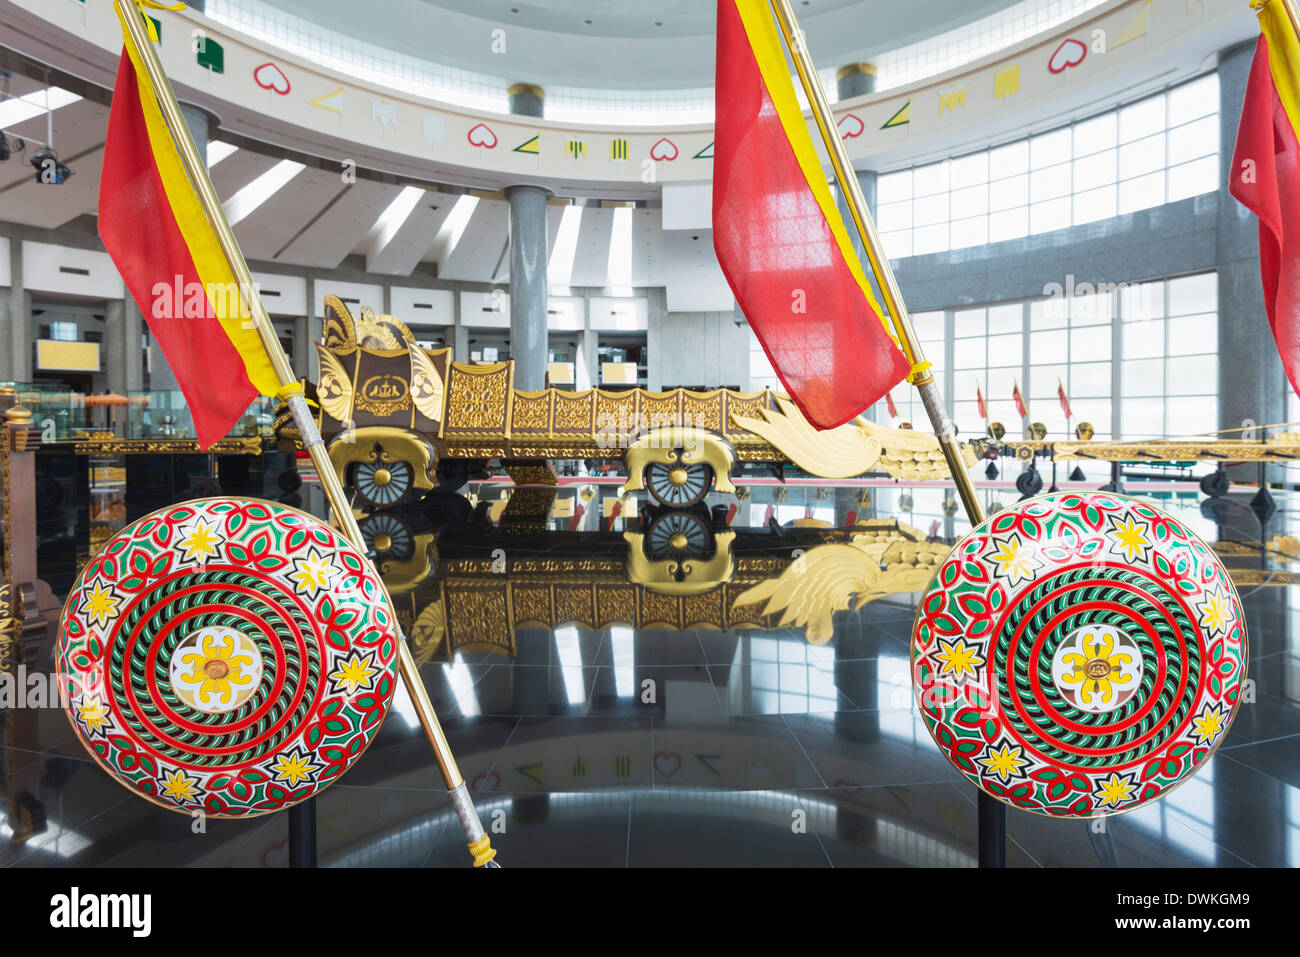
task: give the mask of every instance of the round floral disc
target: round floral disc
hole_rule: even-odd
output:
[[[54,654],[70,720],[83,744],[105,769],[132,790],[161,805],[188,814],[198,810],[217,817],[241,817],[273,812],[307,799],[337,779],[359,758],[379,730],[395,689],[398,640],[392,613],[373,569],[340,534],[311,515],[260,499],[211,498],[184,503],[153,513],[122,530],[88,561],[65,603]]]
[[[1067,492],[1027,499],[997,514],[958,542],[921,598],[911,642],[914,683],[923,719],[935,741],[952,763],[984,791],[1013,806],[1044,815],[1093,817],[1128,810],[1160,796],[1197,771],[1223,739],[1234,717],[1247,667],[1246,629],[1241,603],[1227,573],[1210,547],[1171,516],[1147,504],[1115,494]]]

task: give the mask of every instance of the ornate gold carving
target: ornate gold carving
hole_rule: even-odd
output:
[[[512,600],[514,615],[512,623],[513,627],[535,624],[544,627],[551,627],[554,621],[552,610],[551,589],[549,584],[532,584],[512,583]]]
[[[511,372],[511,363],[497,363],[472,366],[454,362],[449,373],[447,431],[474,432],[504,436],[508,413],[507,402]]]
[[[437,457],[431,444],[409,430],[388,426],[371,426],[351,430],[334,439],[329,446],[328,453],[341,482],[346,483],[346,473],[349,466],[356,463],[394,463],[404,461],[412,464],[414,488],[427,490],[433,488]]]
[[[681,389],[666,393],[657,393],[641,392],[640,412],[648,429],[665,428],[680,423]]]
[[[431,602],[424,608],[416,619],[409,632],[412,645],[412,652],[418,664],[432,661],[445,640],[447,632],[446,613],[444,602],[441,597]]]
[[[538,486],[558,486],[558,480],[557,475],[547,459],[538,460],[504,460],[502,465],[506,472],[514,483],[519,486],[533,485]]]
[[[390,315],[376,315],[369,306],[362,307],[360,319],[354,318],[347,307],[336,294],[327,294],[324,298],[324,346],[335,351],[349,351],[358,346],[369,349],[386,350],[397,350],[405,348],[406,344],[414,342],[414,336],[404,323]]]
[[[442,378],[429,355],[418,344],[412,343],[409,348],[411,367],[411,397],[416,409],[427,418],[438,423],[443,420],[443,409],[445,398],[445,386]]]
[[[632,585],[597,585],[595,592],[596,602],[596,611],[599,627],[607,627],[613,624],[624,624],[635,625],[638,619],[637,612],[637,601],[638,589]]]
[[[644,547],[644,533],[625,532],[623,537],[628,542],[627,573],[629,580],[655,593],[676,596],[698,595],[717,588],[721,584],[732,579],[735,569],[732,547],[736,532],[727,531],[715,533],[715,550],[712,557],[705,559],[687,558],[652,561],[647,557]]]
[[[490,649],[513,649],[513,632],[507,598],[507,587],[504,582],[490,586],[477,584],[471,585],[448,582],[445,587],[447,614],[453,644],[456,648],[479,647]]]
[[[1252,442],[1228,439],[1200,442],[1190,440],[1148,441],[1137,443],[1103,442],[1058,442],[1050,444],[1055,460],[1076,460],[1089,459],[1112,462],[1141,462],[1156,463],[1186,461],[1277,462],[1290,462],[1300,459],[1300,442],[1293,433],[1283,433],[1266,442]]]
[[[583,585],[556,585],[553,592],[554,598],[554,624],[576,623],[581,624],[593,622],[595,605],[592,585]]]
[[[593,391],[589,390],[585,392],[575,393],[556,391],[555,396],[555,405],[553,434],[577,434],[587,437],[592,435],[595,428],[594,421],[595,395]]]
[[[682,423],[720,433],[724,431],[722,418],[724,397],[723,390],[718,389],[705,393],[700,393],[682,390]]]
[[[387,417],[410,408],[411,402],[410,388],[407,381],[398,376],[390,374],[382,374],[369,377],[356,392],[354,402],[357,409],[378,417]]]
[[[550,406],[554,391],[530,392],[515,390],[511,421],[512,436],[518,437],[522,433],[549,434],[551,421]]]
[[[319,364],[319,380],[317,386],[317,400],[324,412],[340,423],[351,422],[354,393],[352,379],[337,356],[330,350],[319,343],[315,343]]]
[[[735,491],[730,479],[730,472],[736,461],[736,453],[733,447],[720,435],[691,427],[672,426],[648,431],[629,446],[625,455],[628,478],[622,488],[623,493],[644,489],[643,475],[646,468],[653,463],[676,464],[680,462],[686,464],[706,463],[712,467],[715,477],[715,490],[725,494]],[[676,449],[683,449],[679,457]]]
[[[74,441],[73,449],[76,454],[100,457],[135,454],[195,454],[205,451],[215,454],[261,455],[267,445],[261,436],[233,437],[222,439],[206,450],[201,449],[197,439],[122,439],[111,433],[97,433]]]

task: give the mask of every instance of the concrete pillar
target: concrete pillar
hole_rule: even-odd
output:
[[[544,388],[548,353],[547,326],[547,190],[539,186],[519,185],[505,189],[510,206],[510,269],[511,357],[515,360],[514,387],[534,391]]]
[[[508,106],[509,112],[516,115],[540,118],[544,115],[544,90],[538,85],[527,83],[516,83],[508,88]]]
[[[517,185],[504,190],[510,205],[510,289],[511,331],[510,354],[515,363],[515,387],[538,391],[544,387],[548,355],[547,325],[547,267],[548,263],[546,205],[549,193],[539,186]],[[544,115],[544,90],[535,84],[517,83],[508,88],[509,109],[512,114],[540,118]]]
[[[874,92],[876,81],[876,67],[867,63],[854,63],[842,67],[837,73],[837,91],[839,100],[844,100]],[[875,287],[865,256],[865,250],[856,230],[846,197],[842,190],[836,189],[838,207],[855,249],[863,264],[869,278]],[[877,172],[870,170],[855,170],[856,176],[871,215],[874,219],[876,213],[876,194]]]
[[[182,102],[181,107],[182,115],[200,156],[206,158],[209,136],[210,117],[208,113],[194,106]],[[152,340],[149,388],[154,391],[173,390],[179,389],[179,384],[157,342]]]
[[[31,380],[33,339],[31,317],[31,296],[25,289],[23,270],[23,243],[21,230],[17,230],[10,239],[10,262],[11,284],[4,299],[3,309],[0,313],[0,334],[6,336],[2,340],[7,357],[0,357],[0,373],[7,379],[17,382],[27,382]]]
[[[106,301],[105,313],[104,362],[108,390],[125,395],[129,387],[126,381],[126,357],[127,343],[125,333],[125,302],[121,300]]]
[[[1235,139],[1255,45],[1252,40],[1220,53],[1220,178],[1217,244],[1219,382],[1219,429],[1239,428],[1246,418],[1263,425],[1286,421],[1286,396],[1289,388],[1267,318],[1260,273],[1257,218],[1228,193]],[[1249,480],[1254,467],[1239,470],[1242,480]],[[1248,374],[1236,374],[1233,370],[1248,370]]]
[[[143,339],[144,318],[134,299],[129,296],[123,302],[122,325],[121,335],[124,346],[123,354],[125,366],[124,380],[128,390],[137,391],[144,389],[144,356],[142,343]]]
[[[877,70],[874,64],[858,62],[845,65],[837,71],[836,78],[838,100],[845,100],[872,93],[876,90]]]

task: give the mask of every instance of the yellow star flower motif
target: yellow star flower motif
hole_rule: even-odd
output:
[[[1218,735],[1223,728],[1226,717],[1226,713],[1216,706],[1208,706],[1204,712],[1193,720],[1192,734],[1196,736],[1198,743],[1204,744]]]
[[[212,525],[200,519],[189,529],[183,538],[179,541],[178,546],[184,553],[184,558],[188,561],[198,560],[202,562],[219,555],[218,546],[221,540],[220,536]]]
[[[1126,560],[1132,562],[1142,559],[1152,544],[1146,533],[1146,527],[1130,517],[1123,520],[1112,518],[1112,523],[1115,536],[1115,541],[1112,547],[1123,553]]]
[[[1021,767],[1027,763],[1027,759],[1022,757],[1022,748],[1004,744],[999,750],[990,746],[986,757],[979,760],[991,774],[996,774],[1004,783],[1014,776],[1018,775]]]
[[[1201,614],[1201,625],[1210,634],[1226,634],[1230,610],[1229,604],[1219,592],[1210,592],[1197,608]]]
[[[108,723],[109,711],[105,703],[101,701],[98,695],[88,695],[82,699],[78,707],[78,713],[81,720],[93,733],[102,731]]]
[[[984,665],[984,660],[975,649],[968,646],[962,638],[949,642],[939,639],[942,650],[934,656],[942,662],[941,673],[946,674],[954,674],[960,678],[968,672],[972,678],[977,676],[977,667]]]
[[[196,799],[198,782],[197,778],[190,777],[180,770],[164,772],[163,779],[162,793],[167,796],[182,801],[192,801]]]
[[[118,615],[120,598],[101,582],[95,582],[91,590],[86,593],[83,599],[81,610],[91,622],[103,625]]]
[[[298,592],[313,592],[329,588],[331,580],[337,573],[335,566],[326,558],[312,550],[307,557],[294,560],[296,571],[289,576],[296,582]]]
[[[1017,536],[1002,540],[993,540],[997,549],[988,556],[994,565],[995,576],[1010,579],[1013,585],[1023,581],[1028,581],[1033,579],[1040,564],[1032,555],[1032,548],[1026,548]]]
[[[291,787],[297,785],[300,780],[310,777],[317,768],[311,761],[309,755],[296,751],[291,753],[282,753],[278,758],[277,762],[272,768],[276,773],[277,780],[283,781]]]
[[[1128,776],[1122,776],[1113,771],[1109,778],[1099,782],[1096,795],[1101,802],[1115,806],[1131,799],[1136,785]]]
[[[379,670],[374,667],[373,654],[368,654],[364,658],[357,652],[353,652],[348,659],[342,661],[330,676],[331,681],[336,689],[343,689],[348,694],[352,694],[360,688],[369,688]]]

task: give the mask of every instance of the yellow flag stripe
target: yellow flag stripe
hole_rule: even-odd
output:
[[[726,0],[735,3],[763,78],[764,84],[809,187],[824,215],[846,264],[887,332],[894,336],[854,250],[842,217],[834,202],[804,117],[797,100],[780,38],[767,3],[753,0]]]
[[[1261,29],[1268,44],[1270,72],[1281,102],[1297,138],[1300,139],[1300,40],[1283,4],[1283,0],[1270,0],[1258,12]]]
[[[221,290],[238,290],[239,297],[244,295],[224,254],[214,230],[202,208],[167,126],[157,99],[157,95],[137,50],[133,47],[124,25],[125,46],[135,71],[142,107],[157,168],[173,214],[184,238],[212,308],[226,334],[242,358],[250,383],[264,395],[274,396],[281,386],[252,320],[230,305],[243,302],[241,298],[217,297]]]

